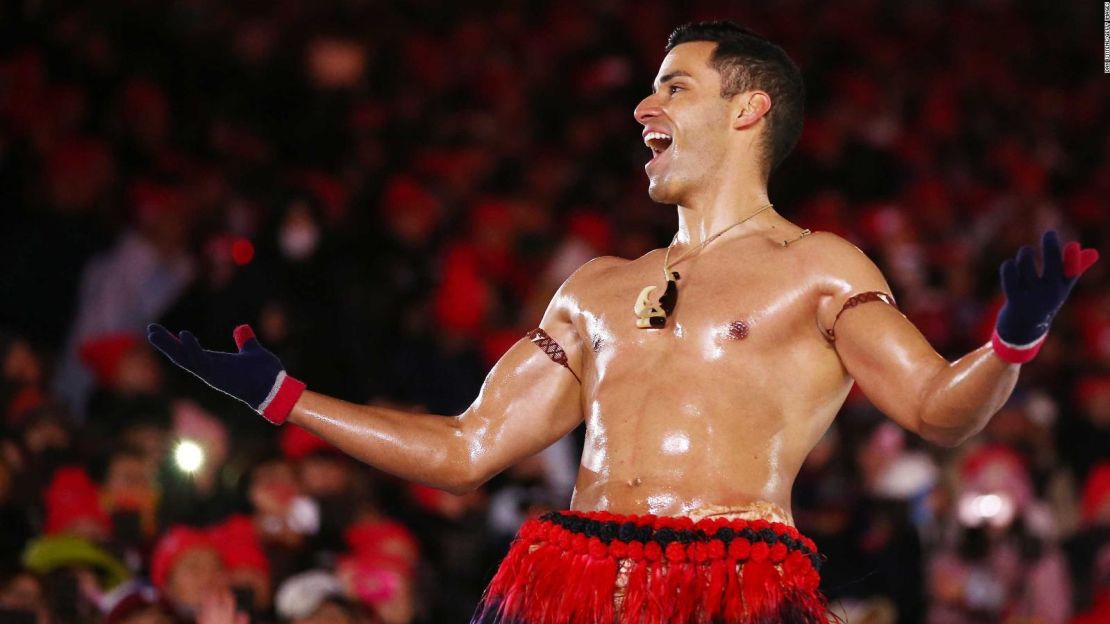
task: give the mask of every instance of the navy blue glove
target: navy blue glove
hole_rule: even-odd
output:
[[[297,400],[305,390],[305,384],[286,374],[283,365],[275,355],[261,346],[249,325],[241,325],[235,328],[233,335],[239,352],[231,353],[203,350],[192,332],[182,331],[177,337],[157,323],[148,326],[148,341],[175,364],[195,375],[210,386],[245,403],[275,425],[284,423]]]
[[[1036,271],[1033,247],[1023,245],[1015,259],[1008,259],[1001,265],[1000,274],[1006,301],[999,313],[991,342],[996,353],[1004,360],[1011,363],[1024,363],[1032,359],[1043,344],[1053,319],[1076,283],[1080,275],[1098,259],[1099,255],[1095,249],[1081,249],[1078,242],[1070,242],[1061,250],[1056,231],[1050,229],[1042,235],[1042,272],[1039,276]]]

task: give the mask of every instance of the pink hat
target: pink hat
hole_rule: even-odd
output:
[[[151,558],[151,579],[156,588],[163,589],[167,582],[173,567],[181,556],[193,549],[204,548],[218,552],[216,545],[208,533],[202,530],[184,525],[175,525],[170,527],[156,545]]]
[[[79,350],[79,355],[83,363],[88,367],[95,377],[97,382],[101,387],[110,388],[115,386],[122,362],[125,356],[139,344],[137,334],[130,332],[118,332],[95,336],[83,342]]]
[[[221,557],[226,568],[231,571],[246,568],[256,570],[269,577],[270,573],[270,563],[261,546],[252,520],[247,515],[237,514],[229,517],[222,523],[213,527],[209,534]]]
[[[1033,498],[1033,489],[1024,458],[1017,452],[1011,448],[1001,444],[988,444],[970,452],[963,460],[960,466],[961,485],[965,490],[985,493],[998,491],[1008,494],[1020,509]]]
[[[91,520],[103,529],[106,534],[109,530],[109,519],[101,506],[97,487],[82,467],[68,466],[56,470],[43,496],[46,514],[45,532],[48,536],[64,532],[78,520]]]

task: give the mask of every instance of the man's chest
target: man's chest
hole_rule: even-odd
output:
[[[755,263],[748,265],[691,265],[678,267],[677,301],[662,328],[638,328],[637,323],[637,303],[645,286],[657,286],[647,297],[653,305],[666,288],[661,269],[613,272],[585,297],[576,322],[584,343],[586,359],[600,365],[618,365],[616,358],[633,367],[657,357],[678,357],[714,361],[730,355],[751,356],[786,346],[795,341],[821,338],[816,324],[817,290],[801,271]]]

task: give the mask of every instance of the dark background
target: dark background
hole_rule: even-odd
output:
[[[470,404],[492,362],[537,322],[553,290],[576,266],[597,255],[637,256],[671,239],[674,209],[649,202],[642,166],[648,157],[631,110],[649,91],[670,29],[692,19],[732,18],[779,43],[803,70],[808,93],[805,129],[799,146],[772,177],[770,195],[778,210],[803,227],[836,232],[856,244],[881,266],[902,309],[944,356],[954,359],[987,341],[999,305],[998,264],[1050,227],[1106,254],[1110,223],[1110,80],[1101,70],[1099,3],[1021,2],[591,2],[179,1],[6,2],[0,8],[0,351],[3,363],[0,501],[5,520],[0,606],[59,604],[46,571],[28,575],[22,549],[49,531],[49,485],[58,466],[81,466],[91,475],[105,511],[111,469],[121,447],[142,446],[144,488],[159,494],[154,521],[127,566],[141,579],[159,535],[173,523],[207,527],[235,512],[265,516],[252,492],[266,466],[321,502],[327,529],[268,555],[271,588],[304,568],[338,569],[338,554],[357,548],[337,537],[349,523],[400,519],[421,547],[404,576],[412,584],[411,615],[382,614],[399,622],[463,622],[523,516],[565,506],[582,435],[464,498],[429,495],[311,445],[298,451],[289,436],[151,355],[142,332],[148,321],[191,330],[210,348],[231,349],[230,328],[245,321],[308,387],[347,399],[454,415]],[[797,481],[795,516],[828,556],[822,587],[851,621],[1068,621],[1106,594],[1109,567],[1106,463],[1110,439],[1110,288],[1105,257],[1087,273],[1058,317],[1044,350],[1023,372],[1015,396],[984,432],[958,450],[937,449],[904,435],[855,393]],[[1015,519],[992,531],[969,528],[957,513],[961,497],[995,491],[1016,502]],[[204,440],[211,459],[199,478],[184,478],[167,456],[178,436]],[[336,468],[323,483],[306,483],[306,456]],[[96,609],[55,614],[55,621],[97,621]],[[20,583],[38,586],[38,603],[11,598]],[[126,560],[127,548],[93,532],[87,536]],[[323,503],[338,492],[350,503],[339,512]]]

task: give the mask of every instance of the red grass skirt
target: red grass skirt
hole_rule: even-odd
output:
[[[705,519],[695,522],[685,517],[620,515],[603,512],[556,511],[525,522],[483,596],[471,624],[617,624],[774,623],[827,624],[826,600],[818,591],[820,558],[812,541],[788,525],[760,520]]]

